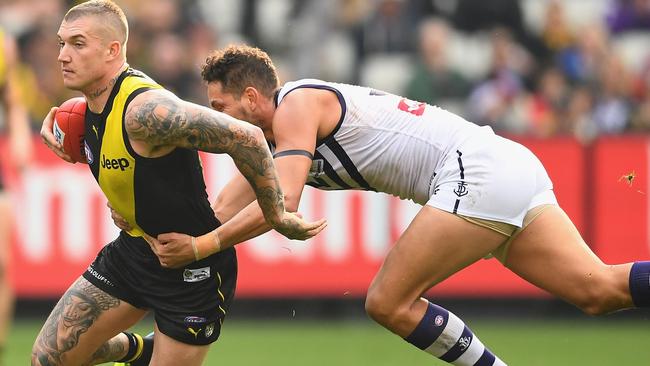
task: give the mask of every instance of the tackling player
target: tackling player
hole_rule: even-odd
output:
[[[493,256],[521,278],[573,304],[588,314],[597,315],[628,308],[650,306],[649,261],[607,266],[594,254],[556,201],[551,181],[540,161],[524,146],[494,134],[490,127],[481,127],[443,109],[369,88],[308,79],[289,82],[280,88],[276,71],[269,56],[259,49],[245,46],[232,46],[210,54],[202,70],[211,107],[260,127],[272,147],[288,209],[296,210],[305,184],[326,190],[355,189],[383,192],[419,203],[422,208],[390,252],[369,288],[366,300],[366,311],[374,320],[418,348],[452,364],[485,366],[506,364],[480,342],[459,317],[421,296],[443,280],[482,258]],[[222,250],[269,230],[253,194],[243,177],[237,175],[220,193],[213,206],[219,221],[230,223],[197,240],[226,236],[232,239],[219,241]],[[164,246],[159,254],[171,268],[192,261],[191,236],[170,232],[157,237]]]

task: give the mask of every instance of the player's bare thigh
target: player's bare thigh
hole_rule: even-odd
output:
[[[421,319],[426,307],[412,311],[411,307],[415,305],[422,294],[432,287],[458,271],[484,257],[498,247],[506,240],[506,236],[493,230],[470,222],[456,215],[427,205],[423,207],[389,253],[384,263],[369,288],[366,306],[371,316],[381,323],[383,317],[395,317],[394,324],[384,324],[400,335],[408,335]],[[388,322],[394,322],[390,319],[384,319]]]
[[[209,350],[210,345],[192,345],[180,342],[164,334],[155,325],[155,337],[154,348],[150,366],[173,366],[177,365],[190,366],[201,366]]]
[[[95,364],[91,359],[102,360],[103,355],[95,353],[107,340],[136,323],[146,314],[145,310],[139,309],[106,293],[80,277],[65,293],[48,317],[35,342],[32,352],[32,365],[90,365]]]
[[[558,205],[549,205],[513,239],[509,247],[505,266],[529,282],[579,307],[589,313],[598,314],[609,309],[613,310],[633,306],[628,289],[628,278],[631,264],[614,266],[604,264],[593,252],[584,241],[572,222]]]

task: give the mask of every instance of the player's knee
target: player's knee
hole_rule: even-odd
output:
[[[394,329],[398,328],[400,323],[404,321],[407,317],[408,310],[408,306],[400,306],[400,304],[394,302],[384,296],[378,291],[369,291],[366,298],[365,307],[366,313],[375,321],[381,325],[389,329]]]
[[[366,297],[365,306],[365,310],[369,317],[381,324],[384,324],[391,313],[391,308],[386,300],[380,291],[375,290],[371,288],[368,292]]]

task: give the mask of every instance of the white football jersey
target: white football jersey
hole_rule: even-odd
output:
[[[480,135],[495,135],[490,127],[481,127],[443,109],[366,87],[327,82],[314,79],[304,79],[286,83],[278,93],[276,102],[278,106],[287,94],[298,88],[313,88],[330,90],[337,95],[342,109],[342,116],[333,132],[326,138],[318,142],[307,184],[325,190],[356,189],[384,192],[422,204],[426,204],[434,190],[436,173],[447,157],[455,158],[456,151],[464,142]]]

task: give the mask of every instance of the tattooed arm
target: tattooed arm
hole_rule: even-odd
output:
[[[133,141],[143,143],[146,150],[152,155],[178,147],[200,150],[213,153],[226,153],[232,157],[237,167],[253,188],[266,221],[275,229],[289,238],[304,240],[318,233],[324,226],[324,219],[314,223],[307,223],[298,216],[285,211],[283,195],[272,157],[261,129],[250,124],[233,118],[227,115],[180,99],[168,91],[160,90],[151,90],[136,96],[126,109],[125,123],[128,136]]]

